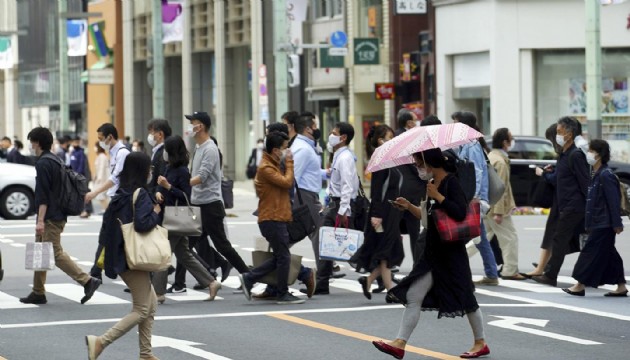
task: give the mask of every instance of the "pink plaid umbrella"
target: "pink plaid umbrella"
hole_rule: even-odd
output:
[[[484,136],[483,134],[462,123],[451,123],[449,124],[435,125],[413,128],[385,143],[376,149],[370,160],[366,170],[372,172],[414,162],[412,154],[434,148],[447,150],[467,143]]]

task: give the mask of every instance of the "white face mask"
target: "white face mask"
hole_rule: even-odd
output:
[[[165,151],[163,151],[163,160],[168,163],[169,161],[168,153]]]
[[[139,150],[140,149],[136,146],[132,146],[132,152],[138,152]]]
[[[28,144],[28,150],[30,154],[35,154],[35,149],[34,151],[33,145],[30,141]]]
[[[157,143],[155,139],[153,134],[149,134],[147,137],[147,141],[153,148]]]
[[[564,147],[565,143],[566,143],[563,135],[558,135],[560,134],[556,135],[556,142],[560,147]]]
[[[421,126],[421,122],[422,121],[418,120],[415,122],[416,126],[416,127],[420,127]]]
[[[333,148],[339,144],[341,143],[340,136],[334,135],[335,134],[330,134],[328,140],[328,145],[332,148]]]
[[[586,154],[587,161],[589,165],[593,166],[597,163],[596,154],[590,151]]]
[[[426,168],[422,167],[417,167],[420,179],[427,181],[433,178],[433,174],[432,172],[428,172]]]
[[[334,153],[334,150],[332,144],[329,142],[327,145],[326,149],[329,153],[333,154],[331,153]]]
[[[197,131],[195,131],[195,126],[197,125],[189,124],[187,127],[186,132],[185,130],[185,135],[190,137],[194,137],[197,133]]]
[[[515,145],[515,141],[513,138],[507,150],[508,152],[513,150],[513,149]]]
[[[288,150],[288,148],[286,149],[281,150],[281,153],[280,160],[283,161],[285,160]]]
[[[259,150],[263,150],[264,146],[264,144],[262,143],[257,143],[257,149]]]
[[[109,151],[110,147],[110,145],[106,143],[106,142],[104,139],[103,141],[99,141],[99,144],[105,151]]]

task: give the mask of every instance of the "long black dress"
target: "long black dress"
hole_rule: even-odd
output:
[[[382,260],[386,260],[389,268],[400,265],[404,257],[404,250],[401,237],[399,224],[402,216],[402,212],[393,207],[387,200],[394,200],[399,196],[402,179],[400,171],[396,169],[387,169],[373,173],[371,181],[371,201],[368,221],[372,217],[382,218],[383,232],[377,233],[369,222],[365,234],[365,241],[351,262],[355,262],[357,271],[365,270],[370,272],[376,268]]]
[[[438,310],[438,319],[444,316],[449,317],[463,316],[468,313],[476,311],[479,307],[474,294],[474,287],[465,242],[449,243],[442,242],[431,214],[429,215],[428,224],[428,229],[425,252],[416,264],[409,275],[388,292],[388,299],[406,304],[407,300],[406,295],[411,284],[431,271],[433,278],[433,285],[423,301],[422,310]],[[445,200],[440,204],[435,201],[432,205],[428,204],[429,209],[444,209],[451,218],[461,221],[466,217],[467,205],[463,191],[457,179],[449,174],[438,187],[438,191],[445,196]]]

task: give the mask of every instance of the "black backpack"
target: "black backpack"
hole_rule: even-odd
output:
[[[459,158],[453,150],[447,150],[442,153],[448,158],[448,165],[454,165],[454,169],[445,169],[451,172],[457,177],[465,196],[467,204],[474,198],[476,187],[476,179],[475,166],[473,162]]]
[[[50,153],[47,153],[42,156],[53,161],[60,165],[60,184],[58,188],[52,189],[59,195],[58,199],[60,203],[61,211],[68,216],[76,216],[81,214],[85,207],[85,196],[89,191],[88,182],[85,176],[76,172],[66,165],[56,156]]]

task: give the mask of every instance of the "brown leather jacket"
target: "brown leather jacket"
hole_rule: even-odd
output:
[[[258,168],[254,181],[257,194],[259,198],[258,211],[258,223],[265,221],[292,222],[292,217],[291,204],[289,192],[293,185],[294,179],[294,165],[292,160],[285,162],[285,171],[280,170],[280,163],[267,153],[263,151],[263,156]]]

